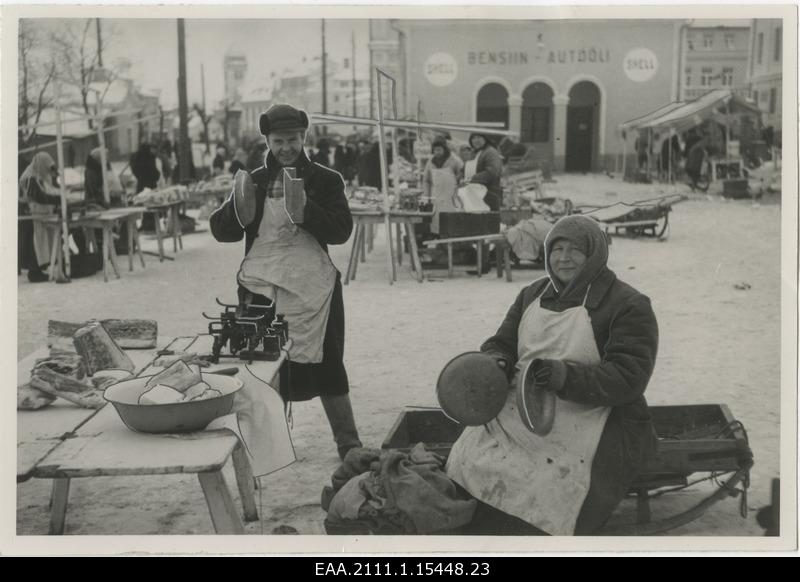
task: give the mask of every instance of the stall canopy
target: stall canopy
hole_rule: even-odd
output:
[[[710,92],[690,102],[676,102],[672,103],[644,116],[628,121],[621,125],[622,130],[634,129],[639,130],[646,129],[684,131],[690,128],[695,127],[710,119],[726,124],[729,120],[729,116],[748,115],[760,116],[760,112],[756,106],[737,96],[728,89],[718,89]]]

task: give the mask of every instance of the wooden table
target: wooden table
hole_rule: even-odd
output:
[[[229,459],[233,460],[237,483],[243,506],[245,520],[252,521],[258,519],[254,493],[254,479],[248,460],[237,436],[228,430],[214,430],[177,434],[148,434],[131,431],[122,422],[112,405],[107,405],[79,427],[71,438],[62,441],[42,460],[35,464],[32,477],[53,479],[50,534],[60,534],[64,531],[70,483],[70,479],[104,476],[158,475],[171,474],[197,474],[216,533],[223,534],[244,534],[243,524],[221,471]],[[279,360],[272,362],[255,362],[251,367],[258,366],[258,376],[277,388],[279,380],[279,369],[288,356],[285,349]],[[208,336],[176,338],[168,347],[172,350],[202,351],[196,344],[197,339],[207,339]],[[152,373],[145,367],[139,374]]]
[[[484,243],[495,243],[495,257],[497,269],[497,277],[501,279],[504,270],[508,282],[512,282],[510,247],[504,234],[491,234],[489,235],[481,235],[430,240],[425,242],[424,245],[429,248],[444,244],[447,248],[448,262],[448,276],[452,278],[454,269],[453,264],[453,244],[460,243],[469,243],[473,242],[477,243],[477,276],[481,278],[483,265],[482,248]]]
[[[18,410],[16,418],[17,428],[17,482],[24,482],[30,478],[36,465],[59,444],[64,440],[71,437],[75,431],[96,414],[98,410],[82,408],[59,398],[45,408],[32,411]],[[127,353],[135,364],[135,374],[146,368],[155,359],[157,350],[164,348],[172,342],[172,338],[159,338],[156,349],[128,350]],[[37,359],[49,356],[49,351],[45,346],[17,363],[17,384],[22,385],[29,381],[31,371]]]
[[[127,224],[129,270],[133,272],[133,253],[137,253],[143,268],[145,264],[141,249],[136,221],[142,217],[144,209],[140,207],[126,207],[106,210],[94,216],[86,216],[69,222],[69,228],[83,228],[87,235],[87,240],[96,250],[99,246],[95,238],[94,229],[101,229],[102,235],[103,281],[108,282],[108,270],[112,268],[117,278],[121,277],[114,243],[113,232],[114,226],[123,223]],[[35,218],[53,232],[53,239],[50,261],[50,281],[56,280],[63,271],[62,224],[60,217],[54,215],[44,218]]]
[[[157,205],[151,205],[143,208],[143,213],[154,214],[155,231],[158,245],[159,261],[163,262],[166,257],[163,244],[164,234],[161,228],[160,218],[163,213],[167,218],[167,223],[171,225],[173,244],[173,252],[177,252],[179,248],[183,250],[182,241],[182,232],[180,224],[180,209],[185,206],[186,200]]]
[[[367,245],[371,250],[373,235],[372,230],[375,225],[382,224],[386,227],[387,245],[387,267],[390,285],[397,280],[396,264],[402,265],[403,246],[402,242],[403,228],[408,238],[412,272],[413,270],[419,283],[423,281],[422,267],[418,252],[415,233],[415,224],[421,224],[424,218],[433,216],[433,212],[408,211],[394,210],[387,213],[381,210],[351,210],[354,224],[354,231],[352,247],[344,282],[345,286],[351,279],[355,281],[359,259],[365,261]],[[395,244],[392,234],[392,225],[396,225],[396,258],[395,255]]]

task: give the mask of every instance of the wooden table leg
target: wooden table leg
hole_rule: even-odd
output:
[[[396,250],[397,254],[397,265],[402,266],[403,253],[402,228],[402,223],[399,221],[394,224],[396,224],[396,242],[397,246]]]
[[[258,510],[255,499],[255,481],[250,464],[243,447],[240,443],[234,450],[232,456],[236,479],[244,513],[244,521],[249,522],[258,520]]]
[[[511,254],[511,248],[509,244],[504,244],[503,254],[504,266],[506,274],[506,278],[507,282],[512,282],[512,277]]]
[[[409,220],[406,222],[407,236],[408,235],[411,254],[412,267],[414,266],[417,276],[417,280],[421,283],[424,279],[422,266],[417,247],[414,223]]]
[[[163,233],[161,229],[160,218],[160,213],[157,211],[152,211],[154,216],[155,230],[157,241],[160,262],[163,262],[164,258],[164,254]]]
[[[117,279],[120,278],[120,274],[119,269],[117,262],[117,256],[115,248],[114,239],[112,230],[112,226],[109,222],[104,228],[108,233],[109,245],[108,249],[110,261]]]
[[[448,270],[448,277],[451,278],[453,277],[453,252],[452,243],[447,243]]]
[[[502,278],[503,274],[503,269],[504,265],[503,261],[504,257],[504,251],[505,245],[497,242],[495,244],[495,252],[496,272],[498,278]]]
[[[345,276],[344,285],[347,285],[352,277],[353,271],[353,264],[356,259],[357,261],[357,254],[359,234],[359,230],[361,227],[361,222],[356,219],[353,234],[353,238],[351,252],[349,258]]]
[[[355,247],[354,250],[356,256],[353,259],[352,269],[351,276],[351,280],[356,280],[359,258],[360,253],[359,249],[363,242],[365,231],[364,225],[362,223],[357,230],[356,234],[357,238],[354,242]]]
[[[396,280],[395,264],[392,233],[391,226],[391,222],[388,214],[385,214],[384,225],[386,233],[387,243],[388,276],[390,285]]]
[[[477,277],[482,277],[482,257],[483,245],[482,241],[477,241]]]
[[[50,535],[62,535],[64,531],[69,494],[70,482],[70,478],[57,478],[53,480],[51,499],[51,512],[49,532]]]
[[[375,229],[372,223],[367,225],[367,252],[372,252],[374,245]]]
[[[125,223],[127,226],[127,233],[128,249],[127,256],[128,254],[129,271],[132,272],[133,270],[133,266],[134,244],[134,236],[133,231],[131,228],[131,222],[132,222],[129,218]],[[134,229],[135,227],[135,220],[134,223]]]
[[[359,251],[360,261],[365,264],[366,261],[366,240],[365,233],[363,232],[360,234]],[[363,225],[361,229],[363,230]]]
[[[55,232],[51,249],[49,275],[49,281],[55,281],[57,277],[57,272],[59,267],[60,247],[62,243],[61,228],[60,223],[54,228]],[[34,254],[34,260],[38,260],[38,258]]]
[[[234,502],[221,471],[217,470],[212,472],[202,472],[197,474],[207,503],[214,528],[217,534],[244,534],[244,528],[235,506]]]
[[[177,254],[178,248],[178,233],[177,206],[171,206],[168,211],[169,222],[171,223],[172,236],[173,242],[173,252]]]
[[[102,248],[103,270],[104,282],[108,282],[108,265],[110,261],[109,257],[110,247],[113,243],[113,240],[109,240],[109,231],[104,226],[102,230],[103,250]]]
[[[181,208],[185,212],[186,203],[182,203],[176,206],[175,214],[176,218],[176,228],[177,232],[179,249],[183,251],[182,236],[182,228],[180,220],[180,214]]]
[[[139,232],[136,223],[136,219],[131,219],[130,223],[130,227],[134,234],[134,242],[139,259],[143,268],[145,267],[145,263],[141,246]]]

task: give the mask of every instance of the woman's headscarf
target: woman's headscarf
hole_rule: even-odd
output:
[[[441,168],[447,159],[450,157],[451,153],[447,143],[446,139],[442,137],[438,137],[433,140],[431,147],[431,151],[433,152],[437,146],[443,148],[444,152],[443,156],[439,157],[433,155],[431,159],[433,164],[438,168]]]
[[[55,162],[49,154],[45,152],[40,152],[35,154],[31,162],[22,174],[19,180],[19,193],[21,201],[26,201],[29,181],[31,179],[35,179],[42,190],[46,193],[52,193],[54,189],[53,184],[53,177],[52,170],[55,166]]]
[[[595,220],[585,216],[577,215],[569,215],[558,220],[545,238],[545,252],[544,259],[546,272],[558,294],[560,301],[582,302],[589,286],[606,268],[609,253],[607,240],[605,235]],[[552,247],[560,239],[565,239],[569,241],[586,255],[587,259],[581,269],[566,286],[554,276],[550,264],[550,255]]]
[[[468,141],[470,146],[476,153],[480,150],[475,149],[472,143],[472,139],[477,136],[484,138],[485,143],[481,150],[484,149],[487,147],[494,147],[493,141],[486,135],[475,132],[477,133],[472,133],[469,137]]]

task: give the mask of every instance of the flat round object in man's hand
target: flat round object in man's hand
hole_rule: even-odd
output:
[[[551,432],[555,418],[556,397],[555,393],[544,389],[536,385],[534,374],[534,360],[532,360],[517,377],[517,406],[522,422],[532,432],[540,436],[545,436]]]
[[[242,170],[238,170],[234,177],[234,204],[237,216],[242,226],[246,227],[254,221],[256,210],[256,205],[255,186],[249,172]]]
[[[480,426],[494,419],[500,412],[505,404],[508,394],[509,384],[505,374],[498,366],[495,358],[480,352],[467,352],[455,357],[444,367],[438,379],[436,388],[438,400],[445,414],[457,422],[470,426]]]

